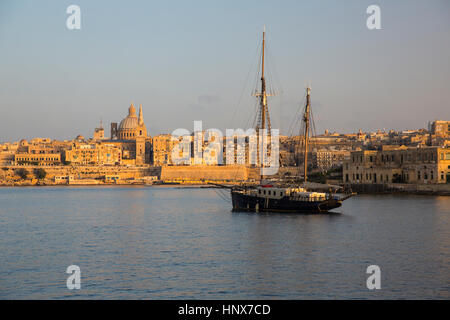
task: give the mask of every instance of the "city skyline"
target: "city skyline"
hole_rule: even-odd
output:
[[[118,3],[75,1],[81,8],[82,30],[71,31],[65,27],[66,9],[73,1],[63,1],[57,4],[44,1],[38,5],[25,1],[15,2],[7,1],[0,4],[0,36],[3,49],[0,53],[4,71],[0,74],[0,103],[3,115],[0,119],[0,140],[5,142],[34,137],[48,137],[54,139],[72,139],[79,134],[90,137],[102,118],[105,128],[124,117],[124,109],[131,103],[142,104],[150,136],[170,132],[177,128],[192,130],[193,120],[202,120],[207,128],[243,128],[253,114],[255,101],[245,77],[252,72],[263,24],[268,27],[269,67],[273,67],[275,83],[283,93],[269,102],[273,126],[281,129],[284,135],[302,102],[304,88],[308,82],[312,84],[312,99],[318,135],[326,129],[339,132],[374,131],[384,128],[397,130],[425,128],[428,121],[449,118],[450,92],[450,36],[450,5],[444,1],[436,1],[426,4],[416,1],[376,2],[381,8],[382,30],[368,30],[366,26],[366,9],[372,1],[350,1],[340,5],[327,1],[313,4],[285,1],[278,5],[263,1],[258,7],[252,2],[205,2],[193,9],[181,1],[175,6],[137,2],[125,8]],[[417,14],[422,18],[418,23]]]

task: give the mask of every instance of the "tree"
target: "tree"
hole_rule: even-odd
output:
[[[25,180],[27,177],[29,173],[28,170],[27,170],[23,168],[20,168],[15,170],[15,174],[21,178],[23,180]]]
[[[34,169],[34,174],[37,179],[41,180],[45,178],[47,174],[45,170],[41,168],[36,168],[38,169]]]

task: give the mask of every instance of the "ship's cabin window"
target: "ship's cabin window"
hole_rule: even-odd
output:
[[[271,191],[269,189],[268,194],[269,195],[271,195]]]
[[[273,195],[276,196],[276,192],[275,190]]]
[[[266,190],[263,191],[264,195],[266,194]]]
[[[258,190],[258,193],[261,194],[261,190]]]

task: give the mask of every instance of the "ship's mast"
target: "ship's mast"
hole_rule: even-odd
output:
[[[263,149],[262,143],[264,143],[263,138],[260,134],[260,129],[267,129],[267,134],[270,138],[271,132],[271,127],[269,114],[268,110],[267,97],[272,95],[267,93],[266,89],[265,68],[265,53],[266,49],[265,32],[265,28],[264,26],[262,43],[261,60],[261,91],[255,94],[255,96],[259,97],[259,102],[260,106],[259,111],[259,117],[256,128],[256,131],[258,139],[258,145],[260,149],[260,152],[258,152],[258,163],[260,163],[262,168],[264,165],[264,159],[265,155],[261,154]]]
[[[265,129],[265,120],[266,122],[265,115],[267,107],[267,101],[266,86],[264,73],[265,61],[265,28],[264,26],[262,45],[262,61],[261,86],[260,107],[261,105],[261,129]]]
[[[308,86],[306,89],[307,94],[306,99],[306,103],[305,110],[303,118],[304,124],[305,122],[304,143],[304,182],[306,185],[307,179],[307,171],[308,151],[308,140],[310,120],[310,94],[311,88]]]
[[[254,96],[259,97],[259,103],[260,107],[258,112],[258,119],[256,127],[257,133],[259,132],[259,129],[267,129],[267,134],[270,135],[271,131],[271,126],[269,114],[268,109],[267,97],[274,94],[268,94],[266,90],[265,67],[265,53],[266,49],[265,32],[265,27],[264,27],[262,44],[261,61],[261,92],[257,92]]]

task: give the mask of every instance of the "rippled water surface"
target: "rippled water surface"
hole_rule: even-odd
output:
[[[42,187],[38,188],[0,188],[0,299],[44,299],[51,298],[112,299],[187,299],[194,298],[217,299],[317,299],[336,299],[427,298],[450,299],[450,197],[406,196],[357,196],[346,201],[336,215],[311,215],[232,213],[229,204],[219,197],[214,189],[151,187]],[[366,286],[366,268],[373,263],[381,268],[381,290],[369,291]],[[73,264],[81,267],[81,290],[68,290],[66,286],[66,267]]]

